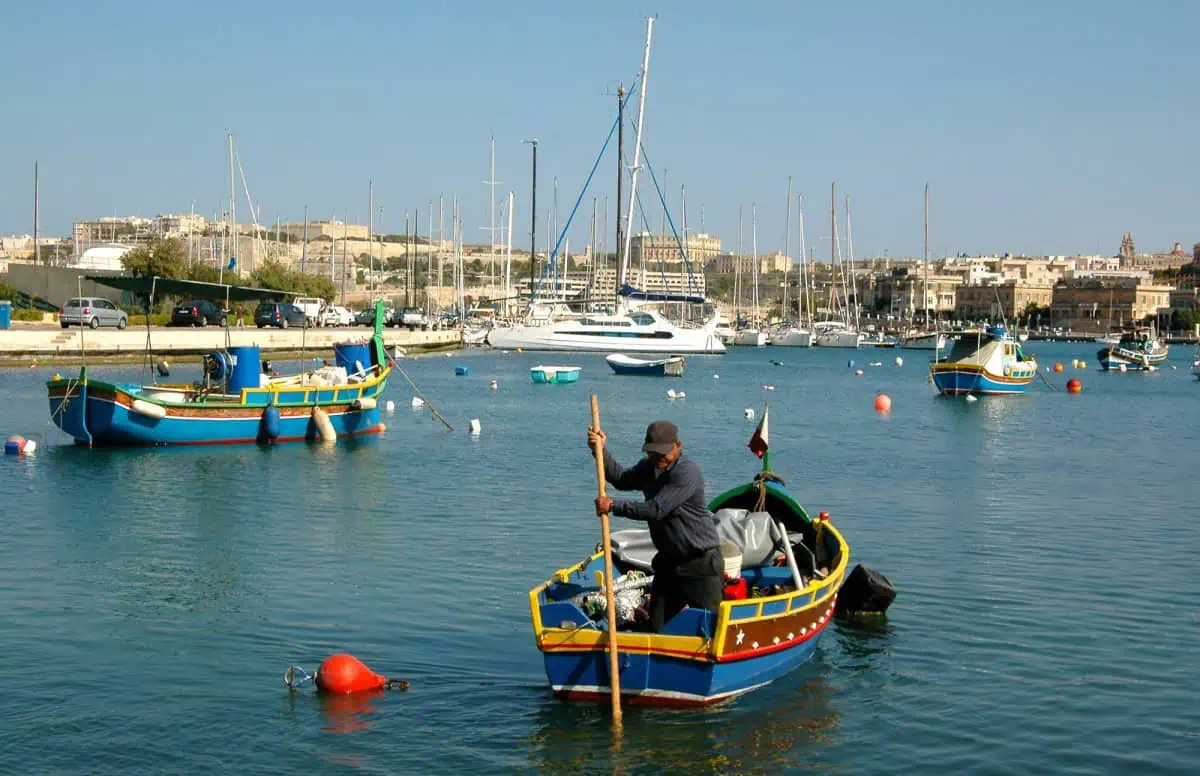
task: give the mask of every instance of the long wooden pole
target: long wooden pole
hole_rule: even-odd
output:
[[[613,568],[610,535],[610,517],[607,513],[600,516],[604,557],[605,590],[607,614],[609,667],[612,715],[614,728],[619,730],[622,724],[622,713],[620,695],[619,668],[616,611],[613,586]],[[594,447],[599,497],[604,498],[606,494],[606,484],[603,446],[598,441]],[[601,431],[598,398],[592,393],[591,401],[592,428],[597,432]]]

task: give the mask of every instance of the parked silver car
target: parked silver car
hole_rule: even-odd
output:
[[[112,302],[103,298],[71,298],[64,304],[60,314],[60,321],[62,328],[86,325],[93,329],[103,326],[114,326],[119,329],[125,329],[128,324],[128,315]]]

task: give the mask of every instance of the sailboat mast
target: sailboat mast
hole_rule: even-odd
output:
[[[783,283],[783,295],[782,314],[785,321],[789,319],[788,298],[788,283],[791,260],[789,252],[790,248],[790,223],[791,205],[792,177],[788,176],[786,204],[785,228],[784,255],[786,259]]]
[[[40,248],[38,231],[39,213],[39,170],[38,163],[35,159],[35,164],[33,229],[33,233],[35,253],[35,265],[40,265]]]
[[[511,290],[512,239],[514,200],[514,192],[510,191],[508,196],[507,211],[505,274],[503,294],[505,299],[505,315],[509,314]]]
[[[369,180],[368,233],[368,245],[370,256],[370,273],[371,273],[369,285],[372,301],[374,297],[375,259],[374,252],[374,224],[373,181]]]
[[[734,288],[735,322],[740,320],[741,304],[741,276],[743,260],[744,242],[743,234],[744,224],[744,204],[739,204],[738,242],[737,253],[735,257],[735,279]]]
[[[835,266],[837,263],[837,233],[836,210],[836,184],[834,181],[831,185],[831,274],[836,271]]]
[[[627,276],[635,205],[637,197],[637,183],[640,165],[642,136],[644,131],[644,111],[648,82],[648,73],[654,17],[647,17],[647,28],[643,62],[640,78],[640,85],[638,118],[635,136],[635,151],[631,181],[631,188],[624,235],[623,254],[620,275],[620,286],[624,286]]]
[[[229,165],[230,207],[230,233],[231,239],[230,258],[234,258],[239,251],[236,212],[236,200],[234,170],[234,139],[231,131],[227,130]],[[223,268],[219,274],[219,282],[223,282]],[[240,276],[240,264],[235,266]]]
[[[490,139],[489,170],[489,253],[488,276],[489,283],[492,287],[488,296],[494,296],[495,274],[495,250],[496,246],[495,231],[496,227],[495,216],[495,144],[493,135]]]
[[[756,203],[752,203],[752,241],[753,263],[753,281],[752,296],[755,320],[756,326],[760,317],[759,300],[759,264],[757,242],[757,218]]]
[[[800,257],[799,268],[799,297],[797,315],[799,322],[803,325],[803,314],[807,293],[807,284],[806,275],[811,273],[811,269],[806,273],[806,241],[803,212],[802,195],[797,195],[798,225],[800,248],[799,253]],[[811,303],[809,306],[811,316]]]
[[[302,273],[306,272],[308,233],[308,225],[307,204],[304,207],[304,239],[302,245],[302,250],[301,269]]]
[[[923,251],[924,275],[923,286],[923,305],[925,309],[925,323],[927,329],[929,326],[930,315],[929,317],[928,286],[929,248],[928,246],[929,236],[929,185],[927,181],[925,185],[924,196],[924,246]]]

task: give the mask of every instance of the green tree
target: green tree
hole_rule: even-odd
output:
[[[137,248],[125,254],[121,259],[124,270],[137,277],[151,277],[155,276],[182,279],[187,277],[187,253],[181,241],[175,238],[154,239],[148,245]]]

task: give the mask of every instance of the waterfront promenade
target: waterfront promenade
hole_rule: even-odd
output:
[[[122,331],[108,328],[94,330],[41,325],[18,325],[0,332],[0,360],[35,357],[77,358],[85,348],[89,356],[122,356],[143,354],[147,346],[147,328],[131,327]],[[330,351],[335,343],[371,337],[371,329],[365,327],[300,329],[242,328],[230,328],[229,344],[234,346],[257,345],[265,352]],[[199,328],[153,327],[150,331],[150,345],[155,354],[194,355],[212,352],[226,347],[225,330],[217,327]],[[419,331],[385,328],[384,337],[387,347],[399,346],[409,351],[426,351],[461,346],[461,333],[457,330]]]

